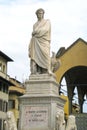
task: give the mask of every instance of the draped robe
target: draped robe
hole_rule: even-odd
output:
[[[50,21],[48,20],[42,19],[41,21],[37,21],[34,25],[33,27],[33,31],[32,33],[33,35],[30,42],[29,47],[29,52],[30,58],[34,61],[35,61],[36,64],[43,68],[48,69],[50,68],[50,40],[51,28]]]

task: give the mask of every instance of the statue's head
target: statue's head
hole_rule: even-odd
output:
[[[43,13],[44,14],[45,13],[44,9],[40,8],[36,10],[36,15],[39,13]]]
[[[12,111],[8,111],[7,114],[7,120],[12,120],[14,123],[15,119],[14,114]]]
[[[7,119],[11,119],[12,113],[13,112],[9,111],[7,113]]]
[[[45,13],[44,9],[40,8],[36,11],[36,13],[38,20],[40,20],[44,18],[44,13]]]

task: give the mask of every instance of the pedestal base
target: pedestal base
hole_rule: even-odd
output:
[[[19,98],[20,104],[20,111],[19,126],[19,130],[56,130],[56,115],[57,111],[62,109],[63,110],[64,105],[65,101],[59,97],[58,93],[58,89],[59,87],[56,81],[55,77],[51,76],[47,74],[43,75],[41,75],[35,76],[37,75],[30,76],[30,79],[26,81],[26,91],[25,95],[24,95]]]

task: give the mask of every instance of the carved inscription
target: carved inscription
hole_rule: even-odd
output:
[[[30,106],[24,106],[23,115],[24,119],[23,117],[23,127],[29,128],[32,127],[47,127],[48,125],[48,107],[38,106],[40,107],[34,106],[36,107]]]

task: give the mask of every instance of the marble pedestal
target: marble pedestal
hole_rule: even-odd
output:
[[[25,83],[26,88],[26,92],[25,95],[24,95],[19,98],[20,106],[20,110],[19,125],[19,129],[17,130],[56,130],[56,115],[57,111],[61,109],[63,110],[65,101],[59,97],[58,92],[59,94],[59,86],[54,76],[46,74],[42,74],[38,75],[31,75],[27,81]]]

